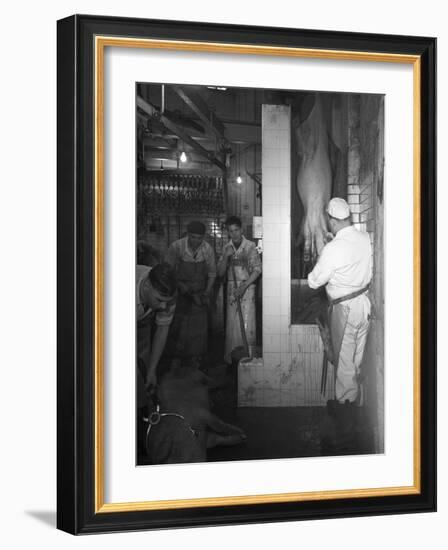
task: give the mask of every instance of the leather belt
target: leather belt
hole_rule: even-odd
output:
[[[329,300],[330,306],[332,306],[340,303],[354,298],[363,294],[369,289],[370,285],[370,283],[366,285],[366,286],[359,290],[349,294],[333,300]]]

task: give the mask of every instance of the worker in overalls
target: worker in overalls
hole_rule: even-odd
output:
[[[308,276],[308,284],[313,290],[325,285],[330,307],[329,317],[333,362],[336,369],[335,388],[335,400],[328,403],[339,418],[346,418],[349,423],[354,417],[354,411],[359,395],[358,378],[366,344],[370,321],[371,305],[367,293],[372,276],[372,250],[369,234],[354,227],[351,222],[349,205],[343,198],[332,198],[327,206],[328,224],[334,238],[325,245],[314,268]]]
[[[225,361],[230,365],[232,361],[231,354],[234,349],[244,345],[243,329],[246,337],[248,348],[254,347],[256,343],[256,325],[255,282],[262,272],[262,262],[255,243],[246,239],[242,233],[242,227],[241,220],[235,216],[231,216],[226,221],[226,226],[228,233],[229,241],[225,246],[217,267],[219,277],[227,277],[227,310],[225,344]],[[241,307],[242,321],[238,311],[238,300]]]
[[[205,240],[205,225],[198,221],[191,221],[187,227],[187,236],[172,243],[169,248],[166,257],[166,261],[175,271],[178,284],[178,296],[175,317],[172,325],[168,344],[170,353],[175,356],[194,358],[200,360],[206,355],[208,346],[208,307],[216,275],[216,266],[213,248]]]

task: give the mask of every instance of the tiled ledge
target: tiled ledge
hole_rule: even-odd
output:
[[[328,397],[320,395],[320,385],[324,350],[317,325],[292,325],[289,337],[282,335],[273,335],[269,343],[265,341],[263,358],[254,359],[250,362],[242,361],[238,367],[238,407],[317,406],[324,406]],[[327,387],[330,388],[332,383],[332,369],[329,365]],[[272,344],[273,351],[266,351]]]

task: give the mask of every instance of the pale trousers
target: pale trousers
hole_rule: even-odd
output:
[[[346,400],[353,402],[357,400],[359,389],[358,378],[366,344],[370,322],[371,304],[368,298],[365,294],[342,303],[348,314],[346,326],[340,350],[336,376],[335,391],[336,399],[343,404]]]

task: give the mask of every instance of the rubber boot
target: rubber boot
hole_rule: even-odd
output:
[[[355,403],[347,400],[343,404],[339,403],[336,408],[336,445],[338,454],[352,454],[356,452],[357,434],[357,423],[358,409]]]

